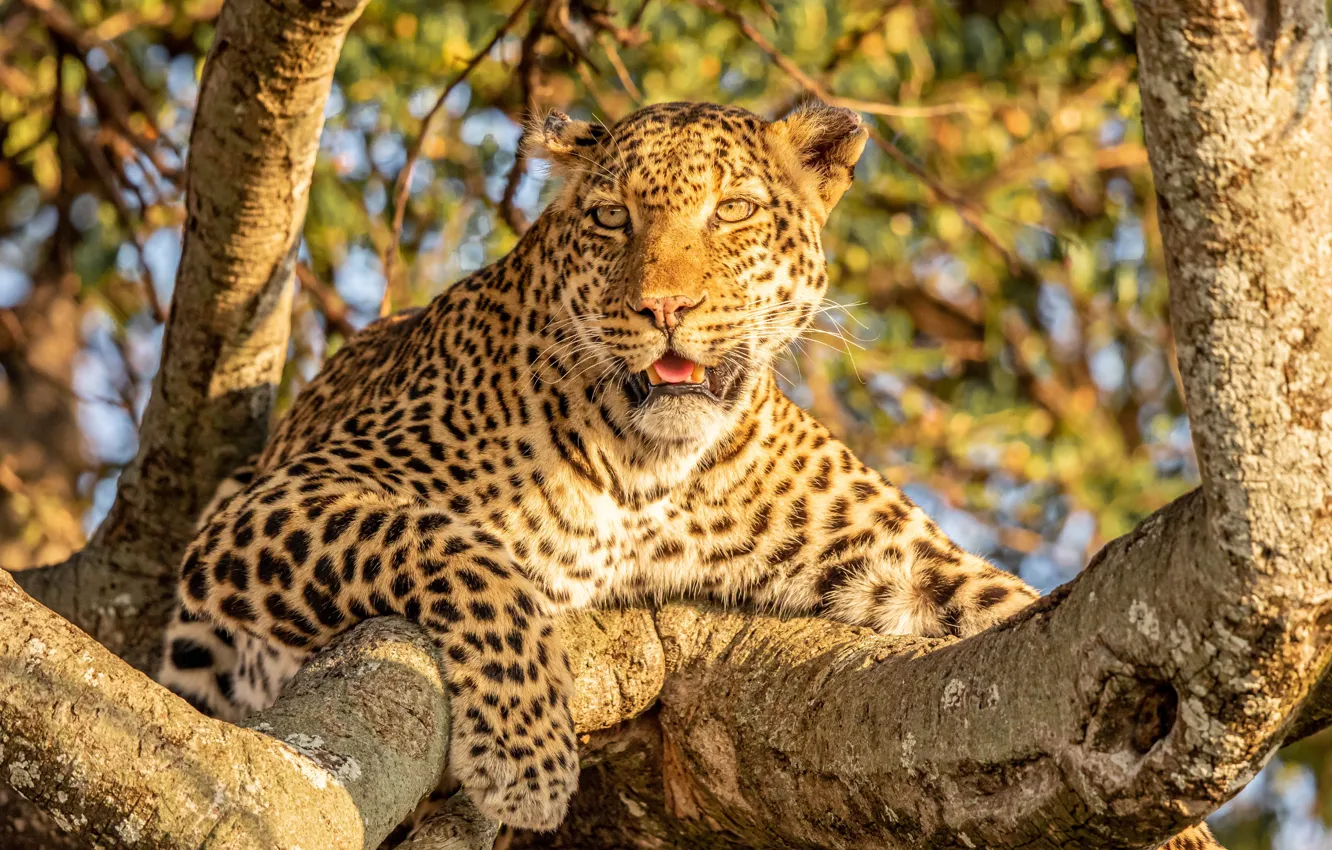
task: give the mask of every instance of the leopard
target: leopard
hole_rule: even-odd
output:
[[[167,634],[160,680],[213,716],[234,720],[271,704],[305,659],[352,626],[375,616],[400,615],[418,623],[439,646],[454,717],[449,763],[453,778],[481,812],[515,828],[550,830],[561,822],[578,779],[577,741],[569,706],[573,676],[554,624],[561,613],[580,608],[682,599],[780,614],[823,617],[889,634],[968,638],[1006,620],[1039,597],[1022,579],[961,548],[906,494],[865,463],[781,389],[775,363],[825,309],[830,280],[820,232],[851,183],[869,131],[856,112],[811,101],[772,121],[737,106],[669,102],[643,107],[611,126],[552,112],[523,132],[523,152],[549,163],[557,192],[507,255],[455,282],[424,307],[378,320],[350,337],[294,401],[260,454],[217,492],[181,562],[176,613]],[[1176,850],[1215,846],[1200,826]]]

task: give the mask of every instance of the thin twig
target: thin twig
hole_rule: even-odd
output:
[[[50,374],[28,361],[25,365],[28,373],[70,400],[81,403],[90,404],[96,403],[119,408],[123,410],[137,423],[138,418],[132,406],[131,400],[126,398],[118,398],[98,393],[86,394],[81,394],[59,377]]]
[[[616,24],[612,13],[608,10],[601,10],[584,8],[585,20],[594,31],[608,35],[619,45],[627,47],[638,47],[650,39],[649,35],[637,27],[640,14],[646,9],[646,1],[627,25],[622,27]]]
[[[53,102],[51,126],[56,138],[56,147],[60,170],[60,181],[55,204],[58,216],[57,225],[53,236],[52,251],[61,280],[74,274],[73,252],[77,237],[71,218],[75,177],[72,163],[71,144],[68,138],[71,122],[64,99],[65,65],[66,52],[57,44],[55,59],[55,80],[53,88]]]
[[[594,101],[598,112],[607,116],[613,116],[615,112],[606,101],[602,94],[597,88],[597,81],[588,70],[589,66],[579,62],[573,62],[573,69],[583,84],[587,93]]]
[[[628,27],[632,29],[637,27],[641,21],[648,6],[651,0],[643,0],[629,20]]]
[[[613,37],[608,37],[602,41],[603,49],[622,86],[636,105],[640,105],[644,98],[643,93],[634,82],[615,45]]]
[[[465,66],[445,88],[423,120],[420,133],[410,148],[406,161],[397,178],[394,195],[394,212],[390,240],[384,256],[385,290],[379,311],[381,316],[386,315],[391,311],[391,297],[396,259],[399,249],[406,204],[410,188],[411,176],[424,144],[430,133],[432,121],[442,109],[447,98],[458,85],[462,83],[515,24],[532,0],[520,0],[519,4],[484,46],[470,58]]]
[[[309,294],[326,320],[330,329],[339,333],[345,340],[356,334],[356,329],[349,320],[347,306],[339,296],[320,280],[311,268],[306,263],[296,263],[295,273],[303,291]]]
[[[116,173],[98,144],[86,138],[74,128],[69,137],[84,154],[126,229],[129,240],[135,247],[142,275],[142,290],[155,320],[163,324],[166,320],[167,314],[158,296],[153,273],[146,260],[144,244],[137,231],[134,215],[123,198]]]
[[[569,0],[544,0],[543,16],[545,24],[545,30],[563,44],[568,52],[575,58],[575,62],[581,61],[601,73],[594,61],[586,52],[584,42],[590,34],[586,32],[580,35],[575,29],[571,15]]]
[[[520,96],[524,120],[530,118],[533,113],[537,66],[536,47],[545,30],[546,24],[544,17],[539,17],[530,27],[521,44],[519,61],[516,72],[520,83]],[[514,162],[507,177],[499,208],[500,215],[519,237],[531,227],[524,213],[515,206],[516,193],[525,169],[525,153],[521,144],[515,152]]]

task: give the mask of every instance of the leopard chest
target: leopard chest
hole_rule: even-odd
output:
[[[575,488],[534,487],[522,495],[517,508],[504,514],[501,528],[494,528],[524,572],[557,604],[580,608],[607,594],[631,578],[635,568],[636,553],[650,536],[656,511],[626,511],[604,494],[590,494]]]
[[[520,493],[512,509],[491,513],[487,529],[503,540],[518,565],[557,605],[578,608],[613,598],[626,600],[667,598],[695,588],[723,595],[727,576],[745,556],[747,535],[725,503],[694,497],[675,491],[658,491],[660,495],[629,499],[584,484],[549,475]]]

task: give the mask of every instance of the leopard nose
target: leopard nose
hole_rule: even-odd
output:
[[[635,308],[637,312],[652,320],[659,329],[670,331],[677,328],[686,312],[702,302],[707,297],[705,293],[696,298],[685,295],[674,295],[663,297],[642,297]]]

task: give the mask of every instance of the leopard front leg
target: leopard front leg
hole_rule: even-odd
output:
[[[967,637],[1015,614],[1038,596],[1018,578],[961,549],[902,494],[885,485],[865,482],[862,501],[856,502],[851,495],[835,496],[819,511],[808,496],[797,497],[786,514],[787,533],[767,549],[769,577],[754,596],[756,603],[791,613],[810,613],[875,629],[884,634]]]
[[[813,614],[873,628],[883,633],[935,636],[975,634],[1026,606],[1038,595],[1020,579],[959,548],[904,493],[889,484],[799,410],[797,424],[774,435],[763,449],[782,460],[752,464],[760,473],[728,489],[729,499],[712,506],[716,516],[695,520],[694,527],[707,530],[702,575],[690,577],[695,584],[715,588],[728,600],[744,600],[789,614]]]
[[[812,493],[797,500],[788,518],[792,526],[791,558],[771,565],[781,574],[772,583],[770,593],[781,597],[777,604],[790,609],[792,604],[826,617],[873,628],[883,634],[967,637],[1003,620],[1032,602],[1038,595],[1020,579],[961,549],[903,494],[871,472],[840,493]],[[793,529],[801,521],[801,501],[807,502],[805,531]]]
[[[531,829],[554,829],[563,818],[578,778],[577,746],[568,705],[573,686],[568,659],[553,625],[549,603],[495,544],[479,534],[471,536],[472,549],[453,555],[443,554],[467,538],[453,536],[426,566],[421,622],[436,638],[443,652],[452,703],[451,771],[482,812],[510,825]]]
[[[551,830],[561,821],[577,780],[577,752],[568,704],[572,681],[566,656],[552,626],[550,604],[507,556],[501,541],[423,502],[346,481],[345,477],[291,476],[281,471],[259,480],[210,520],[187,552],[179,592],[185,608],[234,632],[244,632],[300,650],[314,650],[363,619],[380,615],[403,615],[423,625],[441,648],[453,712],[450,769],[482,813],[518,827]]]

